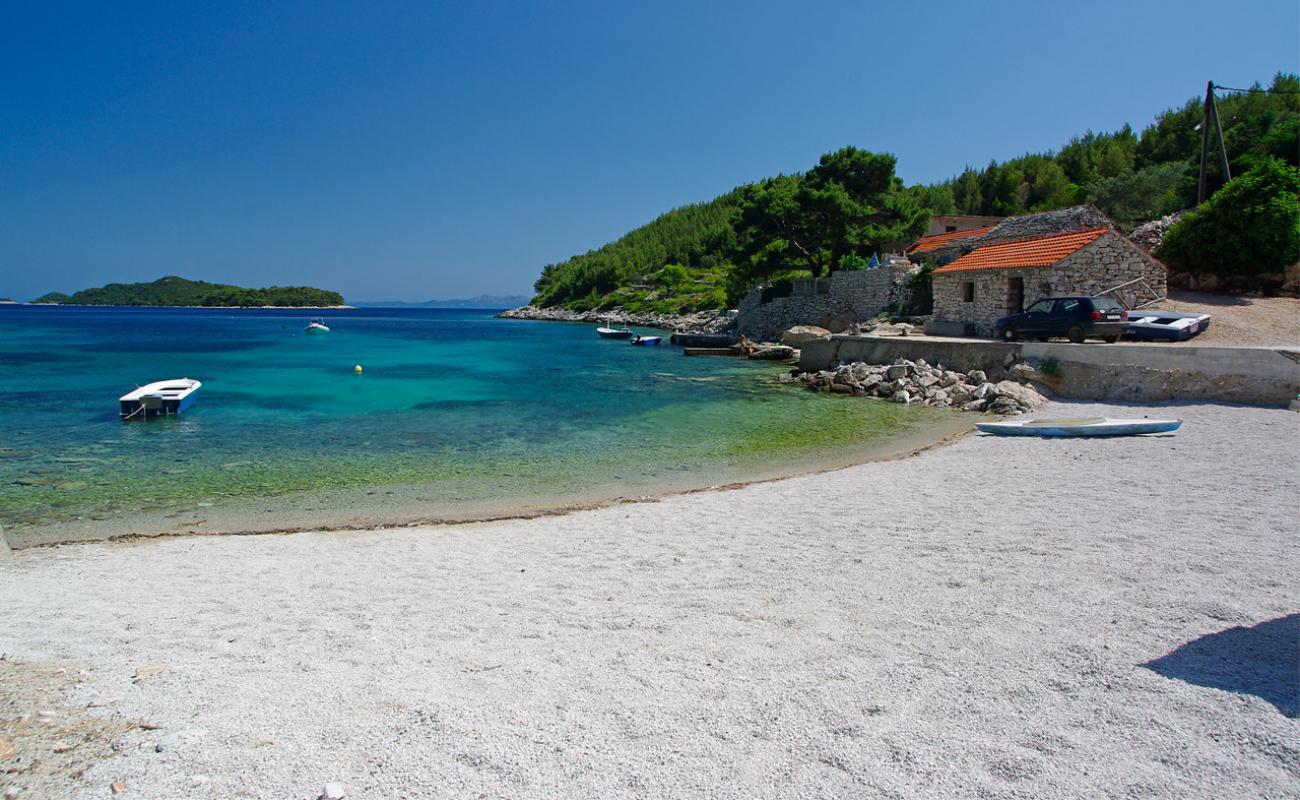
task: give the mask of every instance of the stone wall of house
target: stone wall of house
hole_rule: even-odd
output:
[[[934,304],[932,322],[926,331],[964,335],[993,335],[993,320],[1011,313],[1019,313],[1020,308],[1011,309],[1009,283],[1012,278],[1022,278],[1024,287],[1023,306],[1027,306],[1037,299],[1053,293],[1047,268],[1026,268],[1022,269],[974,270],[933,276],[933,292]],[[973,300],[967,301],[964,286],[973,283]],[[956,323],[951,328],[944,329],[944,323]]]
[[[1042,297],[1057,295],[1081,295],[1094,296],[1141,277],[1156,295],[1163,297],[1167,292],[1167,273],[1164,266],[1131,241],[1114,232],[1109,232],[1051,267],[1018,269],[976,270],[934,276],[934,320],[930,328],[935,332],[958,333],[964,332],[987,336],[993,334],[993,323],[998,318],[1022,309],[1011,309],[1010,279],[1020,277],[1024,283],[1024,307]],[[1153,298],[1146,289],[1132,287],[1111,294],[1128,308]],[[974,284],[974,300],[965,301],[965,283]]]
[[[870,319],[905,299],[908,279],[919,269],[901,258],[877,269],[835,272],[820,282],[824,292],[817,293],[811,280],[804,284],[808,292],[761,302],[761,289],[752,290],[739,303],[735,326],[739,333],[756,340],[775,340],[784,331],[793,325],[810,324],[841,330],[850,322]]]

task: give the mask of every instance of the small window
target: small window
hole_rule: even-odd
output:
[[[950,233],[957,232],[958,229],[956,225],[946,225],[945,228],[945,233]]]
[[[1057,313],[1067,313],[1075,311],[1079,308],[1081,301],[1078,299],[1067,299],[1058,301],[1056,309]]]
[[[1092,298],[1091,302],[1093,307],[1098,310],[1118,310],[1123,308],[1119,302],[1109,297]]]
[[[975,297],[975,284],[969,281],[962,284],[962,298],[964,302],[973,302]]]
[[[1053,302],[1049,300],[1042,300],[1035,303],[1028,308],[1026,313],[1049,313]]]

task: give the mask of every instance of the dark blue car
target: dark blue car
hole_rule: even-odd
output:
[[[1077,343],[1089,338],[1101,339],[1106,342],[1116,342],[1127,330],[1129,324],[1126,310],[1116,301],[1103,297],[1053,297],[1039,300],[1021,313],[1000,318],[995,323],[996,336],[1005,341],[1043,339],[1063,337]]]

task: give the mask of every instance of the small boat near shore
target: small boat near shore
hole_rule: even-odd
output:
[[[615,328],[611,327],[607,325],[598,327],[596,331],[599,337],[605,339],[629,339],[632,335],[632,331],[626,327],[620,328]]]
[[[638,346],[659,346],[662,341],[662,337],[658,336],[648,336],[637,334],[630,339],[630,344]]]
[[[322,334],[330,332],[330,328],[325,324],[323,318],[312,318],[304,329],[307,334]]]
[[[738,343],[740,338],[737,334],[723,333],[675,332],[670,336],[670,343],[684,347],[707,348],[720,348],[729,347]]]
[[[684,356],[707,356],[738,357],[742,355],[740,348],[737,346],[729,347],[683,347],[682,352]]]
[[[1039,419],[1025,421],[989,422],[976,423],[976,428],[982,432],[999,435],[1054,437],[1096,437],[1147,434],[1172,432],[1180,427],[1182,420],[1142,419],[1113,419],[1102,417],[1089,418]]]
[[[120,409],[119,414],[122,420],[181,414],[195,403],[195,394],[202,384],[198,380],[182,378],[154,382],[141,386],[119,398]]]

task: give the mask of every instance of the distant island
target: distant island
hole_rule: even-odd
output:
[[[485,294],[471,298],[449,299],[436,299],[422,302],[382,301],[357,302],[358,307],[397,307],[451,309],[507,309],[524,305],[531,299],[526,295],[490,295]]]
[[[82,290],[70,295],[54,291],[33,300],[33,304],[180,307],[336,307],[344,305],[344,297],[336,292],[310,287],[287,287],[249,288],[191,280],[176,276],[168,276],[149,283],[112,283],[102,287]]]

